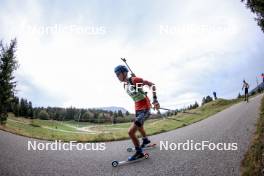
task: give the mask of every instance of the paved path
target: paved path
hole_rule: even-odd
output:
[[[175,143],[186,142],[187,139],[196,141],[194,142],[208,141],[216,143],[222,142],[227,143],[237,143],[238,150],[234,151],[212,151],[208,150],[200,151],[195,150],[191,151],[177,150],[170,150],[166,151],[162,150],[158,147],[152,150],[149,150],[150,158],[140,162],[115,168],[111,167],[111,161],[117,159],[125,159],[131,154],[126,152],[126,148],[132,144],[128,140],[113,142],[106,142],[106,151],[27,151],[28,141],[34,141],[34,139],[19,136],[2,131],[0,131],[0,175],[10,176],[23,175],[27,176],[32,175],[52,175],[50,176],[60,175],[71,176],[84,175],[88,176],[93,175],[118,175],[122,176],[131,175],[151,176],[172,175],[204,175],[223,175],[227,176],[232,175],[239,175],[239,168],[241,160],[249,145],[253,133],[255,129],[255,124],[259,114],[260,101],[263,95],[259,95],[251,99],[249,103],[242,102],[231,107],[209,118],[191,125],[172,131],[153,136],[151,136],[151,140],[155,141],[159,144],[160,141],[167,141],[170,143]],[[45,142],[47,141],[35,140],[38,142]]]

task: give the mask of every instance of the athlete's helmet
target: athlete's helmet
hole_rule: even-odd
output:
[[[123,65],[119,65],[115,67],[114,71],[117,75],[121,73],[128,72],[128,70],[126,66]]]

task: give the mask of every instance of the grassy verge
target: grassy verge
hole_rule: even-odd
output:
[[[260,117],[257,122],[257,126],[256,131],[255,133],[249,149],[246,154],[241,164],[241,175],[244,176],[263,176],[264,174],[264,98],[263,96],[261,103],[260,112]]]
[[[113,125],[109,124],[104,124],[96,125],[91,123],[83,122],[77,123],[73,121],[62,122],[53,120],[42,120],[36,119],[32,120],[24,118],[19,117],[15,117],[10,113],[7,122],[5,126],[0,126],[0,129],[24,136],[41,139],[50,140],[75,141],[84,142],[88,142],[111,141],[118,140],[127,139],[128,137],[127,131],[131,123],[122,123]],[[206,118],[231,106],[240,101],[239,99],[231,100],[218,99],[203,106],[185,113],[180,113],[176,116],[172,116],[168,118],[158,119],[151,119],[146,121],[144,126],[148,134],[151,135],[173,130],[177,128],[183,127],[193,123],[197,122]]]

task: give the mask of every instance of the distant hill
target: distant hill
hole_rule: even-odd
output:
[[[251,93],[256,92],[258,91],[258,89],[264,90],[264,82],[263,82],[249,92],[249,94],[253,94]]]
[[[103,109],[101,110],[116,112],[120,110],[123,112],[121,113],[125,113],[128,111],[126,109],[122,107],[110,106],[111,107],[107,107],[95,108],[98,109]]]

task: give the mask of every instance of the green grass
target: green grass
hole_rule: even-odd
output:
[[[35,119],[33,120],[20,117],[15,117],[10,113],[7,122],[5,126],[0,126],[0,129],[8,131],[17,134],[34,138],[50,140],[74,141],[85,142],[90,142],[109,141],[127,139],[128,137],[127,131],[132,122],[127,123],[111,124],[104,124],[96,125],[92,123],[86,122],[82,122],[68,121],[62,122],[54,120],[45,120]],[[152,135],[176,129],[197,122],[225,109],[240,101],[239,99],[231,100],[218,99],[194,110],[188,111],[188,113],[180,113],[176,116],[172,116],[168,118],[156,119],[151,119],[146,121],[144,126],[148,135]],[[85,128],[89,128],[90,132],[83,131],[81,130]]]
[[[83,127],[91,125],[93,125],[93,123],[89,122],[82,122],[78,123],[77,121],[71,120],[69,121],[64,121],[63,123],[76,127]]]
[[[264,175],[264,157],[263,159],[264,153],[264,97],[263,97],[261,102],[260,113],[261,111],[260,116],[257,122],[256,128],[256,132],[255,133],[249,149],[248,150],[241,164],[241,175],[244,176],[252,176],[252,175],[256,176],[260,176]]]

